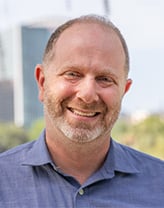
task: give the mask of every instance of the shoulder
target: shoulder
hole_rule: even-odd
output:
[[[154,162],[158,164],[164,165],[164,161],[156,157],[152,156],[148,154],[132,148],[124,145],[121,145],[124,150],[132,156],[136,157],[134,158],[136,159],[140,161],[140,160],[145,161],[145,159],[148,163],[148,160],[151,164],[151,162],[154,163]]]
[[[10,149],[2,153],[0,153],[0,165],[4,164],[4,163],[8,164],[12,162],[13,163],[18,163],[22,161],[24,157],[27,153],[33,146],[36,141],[31,141],[33,142],[27,142],[29,143],[22,144],[16,147]]]
[[[152,172],[156,170],[157,171],[158,169],[161,173],[162,171],[164,176],[164,161],[160,159],[150,155],[134,149],[128,146],[122,144],[116,143],[118,142],[113,141],[113,145],[116,152],[117,151],[121,154],[118,156],[126,158],[126,160],[132,164],[138,169],[144,171],[152,171]]]

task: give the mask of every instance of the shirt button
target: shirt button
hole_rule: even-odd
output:
[[[83,195],[84,194],[84,190],[82,189],[80,189],[79,192],[80,195]]]

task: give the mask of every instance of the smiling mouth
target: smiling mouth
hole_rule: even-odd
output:
[[[78,116],[87,117],[94,117],[100,114],[100,112],[86,112],[71,108],[68,108],[71,112]]]

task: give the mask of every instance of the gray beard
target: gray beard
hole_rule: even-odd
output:
[[[111,116],[110,126],[106,127],[105,124],[105,122],[103,122],[97,126],[92,128],[91,127],[89,128],[88,124],[80,124],[77,126],[73,126],[67,122],[65,118],[62,116],[57,116],[53,115],[56,113],[49,112],[49,111],[45,106],[44,109],[46,115],[47,115],[53,127],[58,129],[59,131],[63,133],[63,135],[72,141],[79,143],[85,143],[90,142],[100,137],[105,134],[109,134],[110,135],[111,130],[114,124],[118,117],[119,113],[119,111],[115,111]]]

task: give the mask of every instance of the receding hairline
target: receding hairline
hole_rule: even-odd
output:
[[[48,65],[48,63],[54,56],[55,49],[54,51],[54,49],[57,41],[62,33],[67,29],[73,26],[74,25],[83,23],[84,24],[98,24],[106,28],[110,29],[114,31],[118,37],[122,45],[125,55],[125,70],[126,68],[128,74],[129,70],[129,54],[127,45],[125,40],[119,29],[112,23],[109,19],[102,16],[96,15],[86,15],[84,16],[80,16],[80,17],[69,20],[63,24],[58,27],[51,35],[48,41],[44,52],[43,59],[43,63],[44,65]]]

